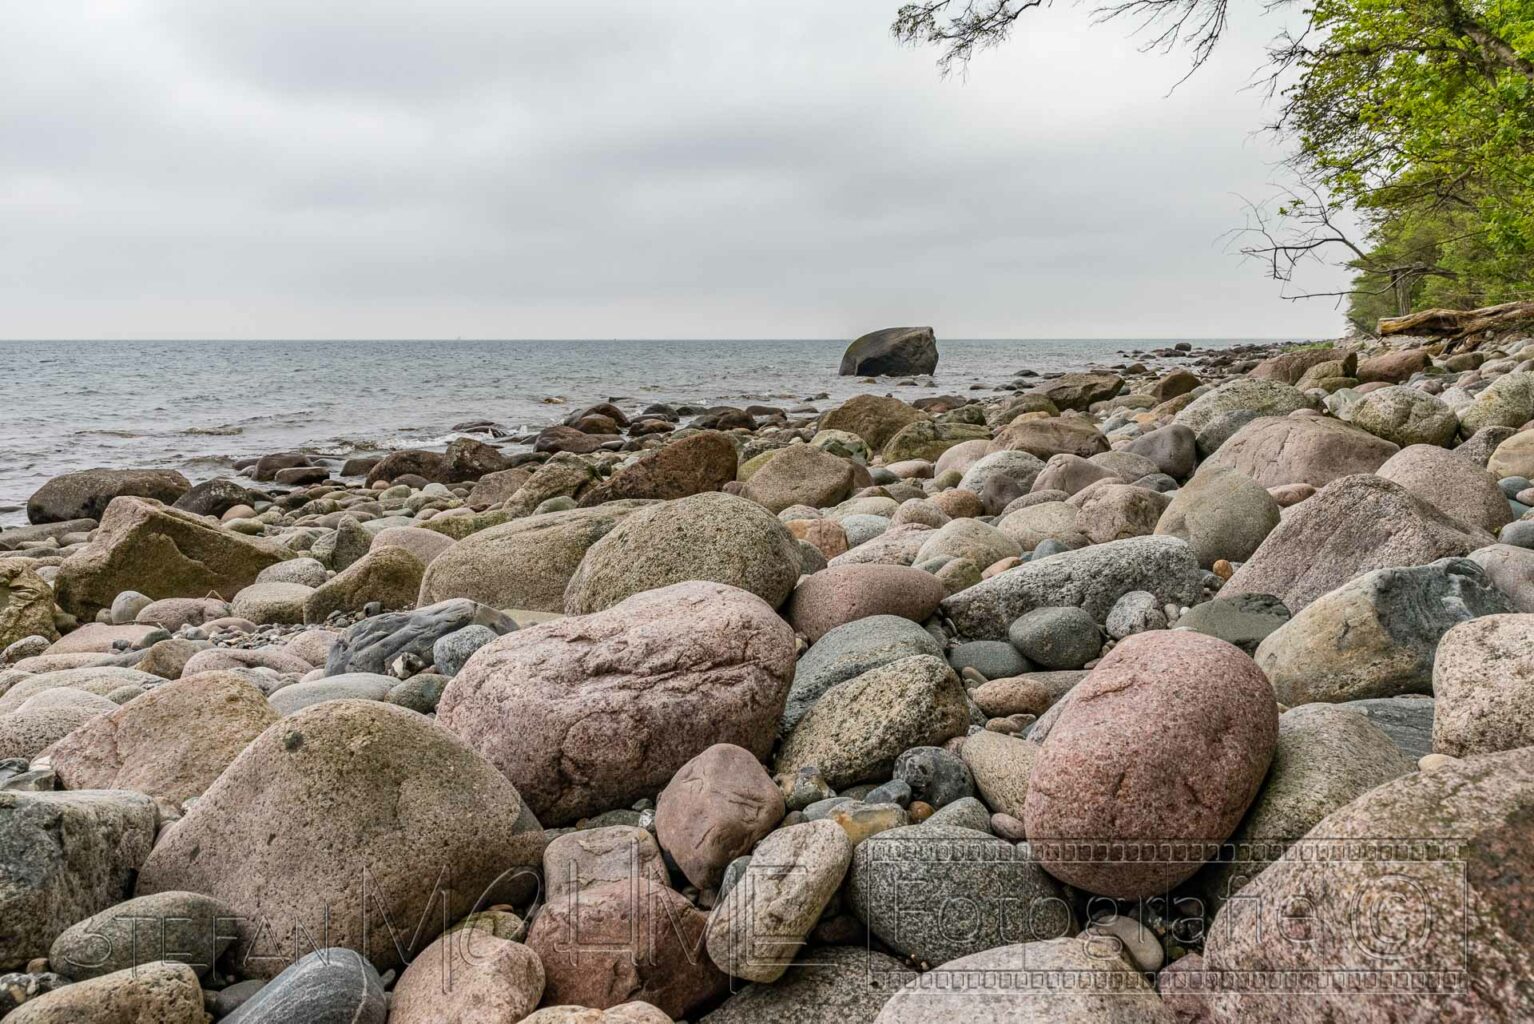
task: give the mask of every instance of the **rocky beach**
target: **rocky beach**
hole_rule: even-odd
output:
[[[26,524],[0,529],[0,1018],[7,1024],[937,1024],[944,1021],[1136,1024],[1520,1022],[1534,1015],[1534,338],[1515,333],[1455,345],[1425,337],[1309,344],[1149,345],[1069,370],[1007,366],[951,387],[931,328],[891,328],[847,346],[837,389],[721,406],[614,398],[549,408],[550,425],[524,432],[487,401],[481,418],[437,425],[450,443],[348,457],[291,449],[236,459],[218,476],[109,465],[48,475],[25,501]]]

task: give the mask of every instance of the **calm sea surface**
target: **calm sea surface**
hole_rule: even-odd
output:
[[[1121,354],[1171,344],[1164,340],[940,340],[940,363],[933,387],[894,387],[892,381],[869,385],[835,374],[845,341],[642,341],[196,342],[0,342],[0,354],[9,370],[0,381],[0,507],[19,505],[49,476],[89,467],[172,467],[196,481],[224,473],[237,458],[290,449],[340,456],[406,447],[440,447],[452,439],[451,425],[482,417],[528,433],[560,419],[574,406],[612,398],[626,408],[661,401],[703,404],[792,403],[816,399],[822,408],[860,392],[894,393],[905,399],[1004,383],[1018,370],[1052,371],[1120,361]],[[1200,347],[1236,344],[1245,339],[1195,342]],[[0,514],[0,523],[18,523],[21,513]]]

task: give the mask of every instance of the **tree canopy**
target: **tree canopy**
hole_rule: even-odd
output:
[[[1265,78],[1278,107],[1272,128],[1290,144],[1295,185],[1276,208],[1254,207],[1254,241],[1243,250],[1263,260],[1272,276],[1290,286],[1301,266],[1314,259],[1340,259],[1358,271],[1347,297],[1354,322],[1369,328],[1378,316],[1407,312],[1423,304],[1481,305],[1534,294],[1534,0],[1311,0],[1311,6],[1291,8],[1301,27],[1279,35],[1270,46]],[[940,67],[952,71],[982,49],[1002,43],[1043,0],[923,0],[900,7],[892,31],[901,41],[941,46]],[[1094,13],[1097,20],[1129,19],[1155,49],[1189,48],[1192,73],[1209,58],[1229,23],[1229,0],[1114,0]],[[1355,240],[1339,227],[1342,211],[1352,211],[1364,224],[1364,237]],[[1254,11],[1290,6],[1295,0],[1259,0]]]

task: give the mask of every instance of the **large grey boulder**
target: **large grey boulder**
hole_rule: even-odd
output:
[[[54,940],[70,926],[129,897],[135,873],[147,858],[155,839],[157,816],[153,801],[145,795],[120,791],[80,791],[72,792],[0,792],[0,921],[0,969],[22,969],[30,959],[47,956]]]
[[[1351,420],[1355,425],[1377,436],[1402,447],[1425,444],[1443,447],[1452,443],[1459,429],[1459,422],[1453,410],[1439,398],[1419,389],[1402,385],[1397,385],[1376,390],[1365,395],[1352,409]]]
[[[27,505],[28,521],[34,525],[82,519],[101,519],[112,500],[121,496],[148,498],[167,504],[174,503],[192,487],[181,472],[152,469],[111,469],[97,468],[66,474],[50,479],[29,498]]]
[[[1197,474],[1172,497],[1156,524],[1155,534],[1177,537],[1187,541],[1200,565],[1209,568],[1218,560],[1243,561],[1256,550],[1281,520],[1278,504],[1266,489],[1239,471],[1216,469]]]
[[[1294,508],[1222,589],[1222,596],[1251,593],[1275,595],[1294,612],[1345,583],[1374,569],[1425,564],[1442,558],[1463,556],[1495,541],[1484,531],[1463,525],[1395,483],[1368,473],[1337,479]]]
[[[862,336],[851,343],[842,358],[838,373],[843,376],[904,376],[934,373],[939,357],[932,327],[903,327],[882,329]]]
[[[1190,547],[1177,537],[1132,537],[1028,562],[945,599],[941,611],[952,621],[959,636],[969,639],[1006,639],[1009,624],[1034,608],[1070,605],[1083,608],[1101,623],[1120,597],[1131,591],[1153,592],[1161,603],[1195,604],[1200,596],[1204,575]]]
[[[1220,385],[1196,399],[1175,416],[1174,423],[1198,432],[1220,415],[1233,412],[1251,412],[1265,416],[1282,416],[1294,411],[1311,407],[1311,401],[1304,393],[1287,384],[1276,381],[1247,378],[1236,378]]]
[[[1255,660],[1271,680],[1278,702],[1290,706],[1434,692],[1433,672],[1440,639],[1453,627],[1466,620],[1513,611],[1510,603],[1473,561],[1455,557],[1420,566],[1381,569],[1369,572],[1318,598],[1260,643]]]
[[[1435,703],[1433,751],[1463,757],[1534,745],[1534,614],[1507,614],[1490,616],[1456,626],[1442,637],[1432,678]]]

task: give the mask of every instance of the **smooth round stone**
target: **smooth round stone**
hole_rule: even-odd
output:
[[[989,816],[989,827],[997,836],[1014,842],[1026,840],[1026,835],[1023,822],[1011,815],[999,811]]]
[[[1165,951],[1156,935],[1134,918],[1124,915],[1113,914],[1092,923],[1086,930],[1088,935],[1094,938],[1088,943],[1091,949],[1105,948],[1125,958],[1131,965],[1144,972],[1158,971],[1165,961]]]
[[[456,676],[463,666],[478,649],[499,638],[500,634],[486,625],[472,624],[436,639],[432,651],[434,664],[440,674],[449,677]]]
[[[883,534],[891,525],[890,518],[868,514],[854,514],[841,517],[839,522],[845,533],[849,547],[855,547]]]
[[[400,682],[389,690],[385,698],[387,702],[408,708],[421,714],[433,714],[449,681],[448,677],[433,673],[419,673],[404,681]]]
[[[1525,477],[1519,476],[1503,477],[1497,483],[1505,496],[1511,499],[1519,498],[1520,493],[1534,487],[1534,482]]]
[[[1078,669],[1099,656],[1102,646],[1102,633],[1090,614],[1083,609],[1068,606],[1035,609],[1014,621],[1008,629],[1008,637],[1013,646],[1029,660],[1047,669]]]
[[[118,594],[112,603],[110,611],[110,623],[121,625],[134,623],[140,611],[153,603],[152,599],[140,593],[133,591],[125,591]]]
[[[371,964],[355,951],[343,948],[315,950],[296,961],[248,999],[220,1024],[383,1024],[387,1016],[387,1002],[380,977]]]
[[[990,812],[981,801],[973,797],[962,797],[927,815],[923,823],[931,825],[945,825],[971,829],[981,832],[991,832]],[[925,803],[912,806],[929,807]]]
[[[1037,545],[1031,553],[1029,561],[1037,561],[1051,556],[1068,552],[1074,549],[1054,538],[1046,538]]]
[[[984,677],[982,681],[1016,676],[1028,672],[1031,666],[1012,644],[1004,641],[979,640],[961,644],[953,648],[948,654],[949,664],[962,675],[966,669],[973,669]]]
[[[1156,596],[1146,591],[1131,591],[1120,598],[1109,612],[1106,621],[1106,630],[1109,636],[1117,640],[1137,633],[1167,628],[1167,619]]]
[[[906,750],[896,758],[893,774],[894,778],[907,784],[913,798],[938,808],[959,799],[973,795],[973,785],[969,770],[958,756],[940,747],[924,746]]]

